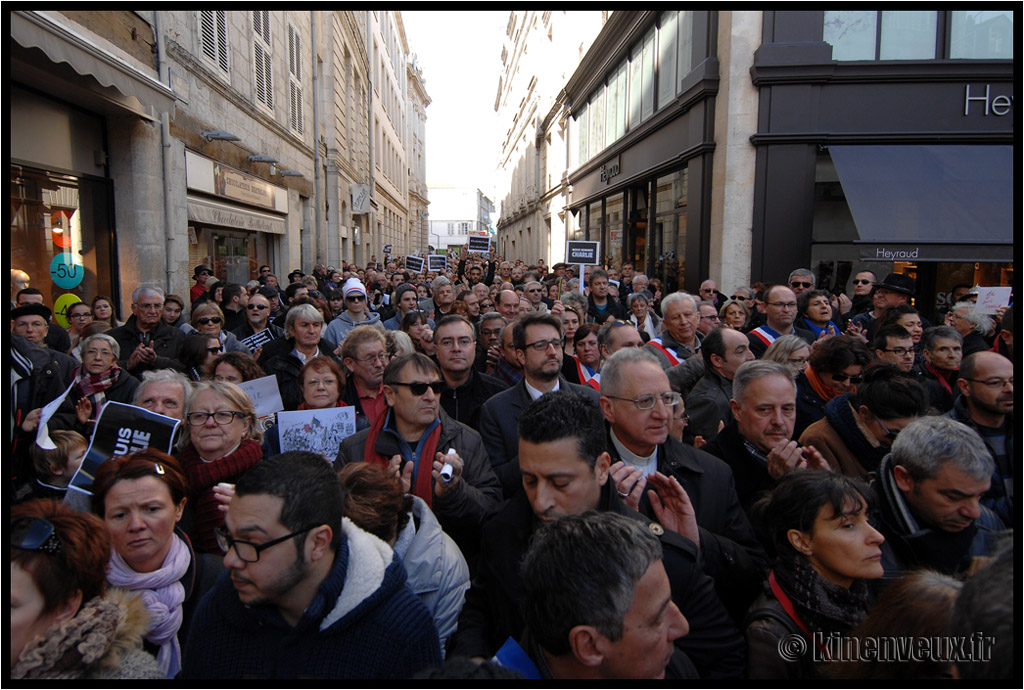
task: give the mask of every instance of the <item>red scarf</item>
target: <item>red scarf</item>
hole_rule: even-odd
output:
[[[92,415],[89,421],[93,422],[97,419],[106,399],[105,393],[118,379],[121,371],[120,367],[115,363],[108,369],[98,374],[87,374],[81,366],[74,370],[75,386],[73,391],[75,399],[88,398],[92,406]]]
[[[944,373],[940,371],[931,364],[933,363],[924,361],[924,370],[933,375],[936,380],[942,385],[946,392],[952,395],[951,380],[954,372]]]
[[[824,402],[828,402],[839,395],[830,387],[825,384],[818,375],[814,368],[809,366],[805,370],[805,375],[812,388]],[[851,386],[851,391],[856,393],[856,386]]]
[[[423,499],[432,509],[433,485],[432,470],[442,426],[438,423],[425,441],[415,471],[415,484],[412,488],[412,494]],[[376,451],[375,445],[389,415],[385,413],[379,415],[369,430],[364,453],[364,461],[384,468],[388,467],[390,459]]]

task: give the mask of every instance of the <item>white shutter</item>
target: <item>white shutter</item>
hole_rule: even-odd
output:
[[[203,54],[217,65],[224,72],[228,71],[226,11],[199,11],[200,25],[200,41]]]
[[[289,81],[290,93],[290,126],[293,131],[301,135],[303,132],[303,121],[302,104],[303,96],[301,87],[293,81]]]
[[[270,20],[269,11],[264,10],[252,11],[253,27],[253,58],[255,89],[256,101],[272,109],[274,104],[273,95],[273,74],[270,45]]]

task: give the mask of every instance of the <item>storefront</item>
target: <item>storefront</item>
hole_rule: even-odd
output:
[[[917,281],[916,306],[928,317],[944,307],[956,284],[1012,285],[1015,219],[1013,102],[1014,82],[1012,12],[809,12],[765,12],[765,40],[756,55],[752,76],[761,93],[760,127],[752,140],[758,148],[755,196],[752,280],[784,281],[790,269],[805,265],[818,273],[821,287],[849,290],[849,279],[857,270],[873,270],[880,278],[892,271],[912,275]]]
[[[694,291],[708,267],[710,176],[713,142],[714,96],[718,87],[717,61],[713,56],[714,12],[671,11],[662,13],[628,12],[614,14],[566,87],[571,109],[570,138],[569,208],[573,219],[567,234],[570,239],[600,240],[605,265],[620,266],[625,261],[633,262],[636,270],[662,280],[666,292],[686,288]]]
[[[195,153],[186,149],[186,179],[187,185],[189,265],[209,265],[220,280],[243,284],[258,275],[258,267],[263,264],[274,265],[280,237],[286,234],[288,206],[287,189]]]

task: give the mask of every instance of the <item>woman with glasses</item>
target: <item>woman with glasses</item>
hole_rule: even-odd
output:
[[[743,330],[749,318],[750,312],[747,302],[734,299],[730,299],[723,304],[719,311],[719,315],[722,323],[727,326],[736,330]]]
[[[220,342],[215,336],[203,333],[195,332],[187,336],[178,353],[178,360],[184,368],[186,376],[192,381],[198,381],[210,378],[212,374],[212,365],[215,359],[222,354],[223,350]]]
[[[111,541],[101,520],[93,515],[75,512],[51,498],[22,503],[11,510],[11,544],[10,619],[11,679],[83,679],[122,680],[161,679],[167,677],[152,655],[141,649],[148,615],[139,595],[106,588],[106,574],[111,555]]]
[[[332,359],[324,357],[318,357],[304,364],[298,375],[302,398],[302,402],[298,406],[297,410],[317,410],[348,406],[341,398],[346,384],[345,377],[341,366]],[[263,454],[267,457],[281,453],[279,426],[275,423],[264,432]]]
[[[70,345],[69,352],[73,351],[79,344],[81,337],[82,329],[90,323],[93,319],[92,311],[90,306],[83,302],[78,302],[68,307],[66,315],[69,322],[69,326],[67,330],[70,341]]]
[[[839,335],[820,341],[812,348],[808,367],[796,379],[797,388],[795,438],[799,437],[806,428],[824,416],[826,404],[835,398],[846,393],[855,392],[857,384],[861,383],[861,372],[870,360],[866,346],[857,338],[845,335]]]
[[[249,348],[232,333],[223,330],[224,320],[223,310],[213,302],[204,302],[193,309],[190,319],[191,329],[187,332],[196,331],[211,335],[217,338],[225,351],[250,353]]]
[[[149,624],[145,632],[145,648],[154,653],[166,677],[173,678],[181,667],[181,651],[184,646],[195,607],[223,569],[223,564],[219,554],[196,554],[189,538],[179,525],[187,504],[188,487],[185,476],[177,460],[158,450],[148,449],[124,456],[115,456],[98,467],[93,484],[92,511],[103,520],[113,548],[107,578],[111,585],[140,593],[149,612]]]
[[[876,361],[863,370],[863,382],[854,393],[846,393],[835,398],[826,404],[823,418],[810,425],[799,438],[800,445],[811,445],[821,453],[833,470],[866,481],[871,480],[900,430],[927,412],[928,398],[923,385],[915,379],[902,373],[896,365]]]
[[[787,366],[795,378],[801,375],[809,364],[811,349],[805,340],[796,334],[787,334],[776,339],[765,352],[762,359],[779,362]]]
[[[74,401],[78,423],[78,431],[88,439],[105,403],[110,401],[131,404],[136,389],[140,384],[139,380],[117,365],[121,349],[115,339],[105,334],[97,334],[85,339],[80,346],[82,365],[73,373],[74,381],[70,397]]]
[[[217,553],[219,549],[213,530],[223,524],[223,516],[213,489],[220,483],[233,484],[239,476],[262,459],[262,434],[258,427],[252,401],[237,385],[225,382],[202,381],[197,384],[186,402],[184,418],[186,428],[179,446],[178,457],[190,487],[188,497],[195,510],[195,525],[191,532],[197,549],[202,552]]]
[[[756,600],[747,615],[747,677],[754,679],[808,679],[827,675],[816,659],[829,658],[828,639],[846,635],[865,618],[868,607],[868,581],[883,577],[880,546],[886,540],[869,522],[874,494],[862,481],[823,470],[802,470],[784,475],[770,494],[752,507],[751,521],[773,559],[763,594]]]

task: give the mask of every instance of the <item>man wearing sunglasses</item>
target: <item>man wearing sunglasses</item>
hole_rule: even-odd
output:
[[[389,408],[386,414],[378,416],[371,427],[346,438],[341,444],[335,464],[337,470],[351,462],[368,462],[386,467],[390,473],[402,482],[404,491],[422,498],[436,515],[443,529],[456,543],[471,564],[479,546],[480,525],[485,515],[501,501],[501,487],[491,467],[482,441],[478,433],[448,416],[440,406],[441,394],[445,384],[437,365],[421,352],[397,357],[384,370],[383,392]]]
[[[581,392],[596,401],[600,396],[592,387],[572,384],[561,375],[563,352],[563,339],[560,320],[549,313],[532,312],[514,322],[512,339],[516,357],[523,369],[523,378],[509,389],[491,397],[483,406],[480,417],[480,430],[491,462],[502,484],[505,497],[509,498],[522,487],[518,461],[519,449],[519,433],[518,418],[529,403],[545,394],[558,390],[570,390]]]
[[[349,278],[341,287],[345,306],[344,310],[327,325],[323,338],[336,347],[342,343],[349,332],[357,326],[380,323],[381,319],[378,313],[367,308],[367,291],[364,285],[358,278]]]
[[[427,609],[406,585],[405,571],[388,546],[343,518],[344,495],[333,470],[318,454],[292,451],[265,459],[240,477],[217,537],[229,577],[221,577],[195,611],[180,678],[362,678],[407,677],[441,662],[437,633]]]
[[[249,297],[245,310],[247,319],[245,323],[232,331],[239,341],[244,341],[262,333],[264,335],[249,342],[260,342],[260,346],[265,342],[286,337],[284,329],[270,322],[272,307],[270,300],[259,291]]]

